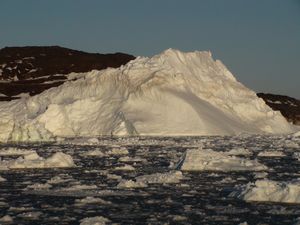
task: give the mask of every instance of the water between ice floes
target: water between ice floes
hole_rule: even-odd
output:
[[[293,224],[300,215],[300,204],[291,204],[262,202],[258,203],[245,201],[229,195],[237,188],[260,179],[268,179],[276,181],[290,181],[300,178],[300,162],[295,156],[295,152],[300,152],[300,139],[286,136],[245,136],[223,137],[139,138],[113,138],[91,139],[85,142],[81,140],[69,140],[61,143],[37,144],[1,145],[2,150],[11,147],[36,151],[41,156],[46,158],[53,154],[60,151],[72,156],[76,167],[67,168],[23,169],[6,170],[0,171],[0,224],[77,224],[90,217],[103,217],[107,223],[130,224],[237,224],[245,222],[249,224]],[[225,151],[249,159],[255,159],[269,168],[265,171],[255,172],[256,171],[228,172],[216,171],[184,172],[173,182],[134,183],[140,176],[158,173],[171,173],[187,149],[200,147],[217,151]],[[5,155],[2,159],[16,158],[16,156]],[[278,151],[284,153],[272,155],[269,151]],[[267,154],[258,154],[263,151],[268,151]]]

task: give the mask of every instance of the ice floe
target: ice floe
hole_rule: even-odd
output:
[[[87,196],[87,197],[80,199],[76,199],[75,204],[75,205],[79,206],[78,205],[96,204],[101,204],[105,205],[110,204],[112,203],[108,201],[106,201],[100,198],[96,198],[91,196]]]
[[[125,165],[117,167],[115,167],[115,170],[119,171],[117,170],[122,171],[134,171],[135,169],[133,166],[126,164]]]
[[[27,154],[35,152],[34,150],[23,149],[12,147],[7,147],[9,148],[0,149],[0,156],[16,156],[27,155]]]
[[[86,152],[81,155],[86,156],[91,156],[100,157],[104,157],[106,156],[104,152],[99,149],[94,149],[96,150],[91,150]]]
[[[120,188],[140,188],[147,187],[149,183],[150,184],[163,184],[178,183],[183,179],[183,175],[181,171],[170,171],[172,172],[162,173],[158,173],[147,175],[139,176],[135,178],[135,181],[131,180],[121,180],[117,187]]]
[[[300,137],[300,131],[299,131],[295,133],[292,135],[295,137]]]
[[[0,222],[7,223],[12,223],[13,221],[13,219],[10,215],[6,215],[0,218]]]
[[[104,225],[109,222],[110,222],[110,220],[106,218],[101,216],[96,216],[98,217],[89,217],[85,218],[80,221],[81,222],[80,225]]]
[[[241,155],[240,156],[244,155],[246,156],[254,154],[249,150],[244,148],[235,148],[233,149],[232,149],[228,152],[226,153],[229,155],[235,155],[237,156]]]
[[[26,154],[17,158],[18,159],[2,160],[0,162],[0,170],[16,169],[31,168],[50,168],[69,167],[74,167],[75,165],[73,159],[70,155],[60,152],[55,153],[51,156],[45,159],[46,158],[40,157],[36,152],[33,152]]]
[[[259,152],[258,155],[258,156],[263,157],[283,157],[285,156],[284,152],[280,151],[261,151],[263,152]]]
[[[300,204],[300,180],[297,180],[289,182],[279,182],[265,179],[263,180],[258,180],[254,183],[249,183],[245,186],[239,187],[237,191],[232,192],[231,195],[242,199],[246,201],[272,202],[293,203]]]
[[[227,153],[214,151],[209,149],[208,150],[198,149],[189,149],[186,153],[182,163],[181,170],[184,171],[247,171],[247,170],[251,171],[255,171],[266,170],[267,168],[266,166],[260,163],[256,160],[252,160],[241,158],[234,156],[229,156]]]

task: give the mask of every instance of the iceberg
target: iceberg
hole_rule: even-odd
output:
[[[118,68],[108,68],[100,71],[94,70],[83,74],[75,81],[68,81],[60,86],[49,89],[38,95],[26,97],[8,102],[0,102],[0,142],[23,142],[52,141],[60,138],[71,137],[95,137],[105,135],[114,135],[118,136],[129,135],[186,136],[191,135],[231,135],[243,133],[264,133],[271,134],[295,132],[295,128],[287,122],[280,112],[276,112],[266,105],[263,100],[257,97],[255,92],[247,88],[239,82],[235,78],[220,60],[214,60],[210,52],[198,51],[185,53],[174,49],[168,49],[160,54],[150,57],[139,57]]]
[[[265,179],[263,180],[258,180],[254,183],[250,183],[244,187],[237,191],[231,193],[231,195],[245,200],[246,201],[254,201],[271,202],[294,203],[300,204],[300,182],[299,180],[288,182],[279,182]]]

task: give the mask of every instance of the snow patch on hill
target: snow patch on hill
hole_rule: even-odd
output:
[[[272,111],[255,93],[239,83],[225,66],[218,60],[213,59],[210,52],[197,52],[184,53],[177,50],[170,49],[151,58],[139,57],[122,67],[89,72],[75,81],[69,81],[58,87],[49,89],[38,95],[9,102],[0,102],[0,142],[15,141],[45,141],[52,140],[56,137],[63,137],[111,135],[229,135],[243,133],[286,133],[293,132],[293,128],[286,121],[279,112]]]

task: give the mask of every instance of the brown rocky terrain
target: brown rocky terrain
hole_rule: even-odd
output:
[[[60,47],[58,46],[51,46],[47,47],[7,47],[0,50],[0,101],[10,100],[19,98],[18,94],[25,93],[32,95],[40,93],[45,90],[62,84],[67,79],[66,74],[73,72],[87,72],[94,69],[99,70],[111,67],[116,68],[127,63],[129,61],[135,59],[135,57],[131,55],[121,53],[109,54],[88,53]]]
[[[280,95],[268,94],[262,93],[258,93],[257,96],[263,99],[267,105],[271,107],[272,109],[276,111],[280,111],[283,116],[290,122],[297,125],[300,125],[300,100],[286,96]]]

